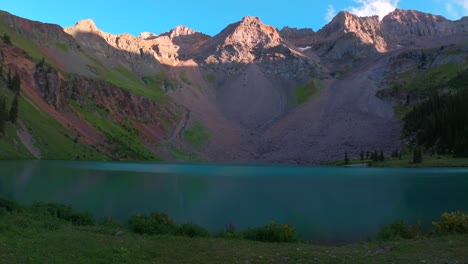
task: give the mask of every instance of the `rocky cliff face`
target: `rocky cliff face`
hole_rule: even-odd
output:
[[[69,100],[74,100],[80,105],[88,105],[91,103],[104,107],[111,113],[116,120],[121,120],[127,118],[145,123],[160,124],[165,121],[176,120],[177,106],[169,103],[163,105],[145,97],[137,95],[109,83],[88,78],[81,76],[76,76],[68,80],[64,80],[56,71],[48,72],[49,73],[36,71],[34,77],[40,96],[50,105],[59,111],[64,111],[69,110]]]
[[[386,43],[380,34],[380,24],[378,16],[368,17],[358,17],[348,12],[344,11],[339,13],[334,19],[314,36],[314,48],[319,55],[332,60],[349,59],[355,60],[364,58],[373,55],[377,52],[385,52],[387,49]]]
[[[332,60],[348,59],[359,60],[371,56],[401,48],[404,45],[411,45],[415,47],[422,46],[426,43],[430,45],[439,39],[448,36],[462,35],[467,32],[466,18],[455,22],[448,20],[443,17],[411,10],[405,10],[397,9],[380,20],[378,16],[368,17],[359,17],[348,12],[341,12],[326,26],[315,34],[313,38],[314,46],[319,55]]]
[[[253,63],[259,56],[264,51],[281,45],[282,41],[278,31],[273,27],[265,25],[256,17],[245,17],[241,22],[235,23],[230,25],[220,33],[208,41],[202,48],[202,53],[207,55],[204,62],[208,64],[231,63]]]
[[[201,66],[209,70],[221,73],[225,75],[235,75],[243,70],[242,65],[256,64],[260,66],[264,74],[270,75],[269,79],[274,78],[283,83],[284,87],[290,87],[292,83],[296,85],[304,80],[321,74],[319,68],[314,60],[296,51],[295,46],[289,46],[287,42],[283,40],[278,30],[271,26],[265,25],[258,17],[245,17],[241,22],[235,23],[230,25],[223,31],[206,42],[201,48],[197,60]],[[290,32],[285,34],[289,36],[291,40],[299,34]],[[303,39],[307,39],[307,31],[300,34]]]
[[[294,45],[297,46],[307,47],[306,46],[311,44],[311,40],[315,33],[311,28],[304,28],[300,29],[296,28],[291,28],[287,26],[280,30],[280,35],[284,40],[288,41]]]
[[[398,44],[402,45],[419,40],[420,41],[424,38],[439,38],[466,32],[462,21],[453,22],[448,20],[443,17],[412,10],[402,10],[398,9],[383,18],[381,22],[381,34],[387,43],[393,47]]]

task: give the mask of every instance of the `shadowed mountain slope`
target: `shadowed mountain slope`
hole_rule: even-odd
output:
[[[352,158],[362,151],[382,150],[387,153],[401,147],[398,109],[403,104],[424,100],[424,95],[410,90],[408,85],[428,86],[417,79],[434,71],[441,85],[466,68],[467,58],[464,49],[468,40],[468,18],[455,21],[417,11],[397,9],[380,20],[376,17],[359,17],[347,12],[340,12],[330,23],[320,30],[285,28],[280,31],[255,17],[246,17],[212,37],[180,25],[160,35],[146,32],[137,37],[127,34],[115,35],[101,31],[92,20],[84,20],[69,28],[27,20],[4,12],[0,13],[0,34],[9,36],[12,41],[0,40],[2,74],[0,94],[11,100],[13,94],[7,89],[9,76],[18,74],[21,80],[21,95],[19,123],[7,125],[7,132],[1,140],[10,151],[0,154],[2,158],[27,157],[77,159],[141,159],[286,162],[314,163],[342,158],[347,151]],[[60,156],[55,150],[62,146],[51,146],[50,135],[59,133],[63,139],[63,146],[78,146],[86,154]],[[47,119],[52,125],[45,128],[38,127],[37,122]],[[19,152],[24,154],[14,156],[15,143]],[[41,115],[31,115],[35,108]]]

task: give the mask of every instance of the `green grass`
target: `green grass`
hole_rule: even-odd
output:
[[[451,156],[445,155],[427,155],[427,154],[423,156],[423,162],[418,164],[414,164],[410,161],[412,161],[412,154],[407,154],[402,156],[401,160],[397,158],[388,158],[383,162],[379,162],[373,163],[373,167],[468,167],[468,158],[455,158]]]
[[[4,33],[6,33],[10,36],[12,41],[14,45],[22,49],[26,52],[36,61],[40,61],[44,56],[44,55],[34,43],[27,39],[21,36],[17,33],[11,30],[8,25],[6,20],[8,15],[4,12],[0,12],[0,34],[2,37]]]
[[[196,156],[195,155],[191,153],[187,153],[181,150],[173,148],[170,149],[171,156],[172,154],[173,159],[177,160],[188,161],[194,161],[196,160]]]
[[[461,65],[451,64],[446,64],[440,66],[428,69],[427,71],[420,75],[415,77],[409,84],[406,88],[408,90],[414,90],[418,91],[425,90],[430,90],[438,88],[442,85],[446,84],[450,80],[457,76],[460,71],[466,67]]]
[[[0,160],[10,159],[13,160],[22,160],[31,159],[35,158],[32,155],[21,142],[16,133],[17,130],[15,125],[7,124],[5,133],[4,137],[0,136]]]
[[[115,67],[117,68],[113,68],[113,70],[129,81],[130,81],[136,84],[143,84],[144,86],[144,82],[142,80],[129,70],[123,67]]]
[[[202,147],[204,143],[205,143],[209,140],[210,136],[207,130],[201,122],[195,122],[190,128],[184,131],[184,140],[189,144],[193,146],[198,148]]]
[[[106,156],[89,146],[75,139],[78,137],[78,133],[73,131],[69,128],[65,128],[48,114],[42,110],[38,110],[28,101],[23,98],[20,98],[19,105],[19,119],[23,121],[35,141],[35,146],[41,150],[41,158],[45,159],[68,160],[76,159],[95,160],[104,160],[108,159]]]
[[[109,69],[100,68],[100,75],[102,76],[103,80],[117,86],[133,92],[141,96],[143,96],[156,101],[160,101],[161,97],[159,92],[155,91],[155,89],[150,89],[144,84],[143,80],[140,79],[128,70],[122,67],[117,68]]]
[[[69,50],[69,48],[67,44],[60,42],[55,42],[55,45],[63,51],[66,52],[70,51]]]
[[[82,106],[78,105],[75,101],[70,101],[70,103],[77,111],[81,113],[86,120],[95,127],[99,129],[105,136],[108,142],[112,147],[112,153],[115,158],[130,160],[158,160],[160,159],[150,152],[143,144],[138,130],[132,126],[129,120],[124,120],[120,123],[113,121],[111,116],[109,115],[104,107],[98,106],[91,102],[88,102],[88,105]]]
[[[100,80],[107,82],[136,94],[153,100],[160,103],[166,103],[170,98],[166,95],[161,87],[161,84],[165,85],[171,89],[175,89],[175,81],[169,78],[167,78],[163,72],[150,76],[146,76],[141,78],[129,70],[123,67],[116,67],[108,69],[100,62],[95,58],[86,53],[82,53],[93,62],[92,66],[95,70]]]
[[[468,235],[453,235],[384,242],[372,242],[342,246],[321,246],[302,243],[271,243],[257,242],[239,239],[205,238],[194,238],[165,235],[145,236],[134,234],[119,225],[103,225],[80,227],[44,213],[20,212],[7,212],[3,210],[0,214],[0,258],[2,263],[464,263],[468,262],[468,252],[466,248],[468,241]]]
[[[373,167],[385,167],[392,168],[390,167],[401,168],[413,168],[436,167],[468,167],[468,158],[455,158],[451,156],[447,155],[431,155],[425,154],[423,157],[423,162],[418,164],[412,164],[412,154],[404,154],[400,160],[399,158],[385,157],[385,162],[373,162],[369,160],[352,159],[349,161],[349,165],[358,164],[369,164],[370,161]],[[320,165],[329,166],[343,166],[345,165],[343,160],[339,160],[337,161],[324,162]]]
[[[177,81],[165,75],[164,72],[160,71],[160,72],[151,76],[147,76],[142,78],[151,85],[155,87],[158,87],[158,89],[167,91],[171,90],[175,90],[177,86]]]
[[[103,160],[107,159],[107,157],[90,147],[76,140],[78,133],[68,128],[64,127],[43,110],[37,110],[30,102],[32,100],[26,100],[22,95],[19,100],[19,122],[23,122],[34,140],[36,147],[40,149],[41,153],[41,158],[46,159],[69,160],[76,159]],[[19,125],[8,124],[6,136],[0,139],[0,145],[1,149],[0,159],[28,159],[33,158],[29,152],[22,144],[16,134]],[[11,102],[13,98],[13,94],[2,85],[0,87],[0,94],[6,95],[7,102]]]
[[[307,102],[311,99],[316,96],[321,92],[322,88],[320,82],[317,80],[312,80],[300,86],[295,89],[295,103],[298,105],[303,104]]]
[[[0,160],[5,159],[13,159],[17,160],[22,159],[32,159],[33,157],[31,154],[21,142],[17,135],[16,131],[17,131],[16,125],[10,123],[6,123],[5,132],[3,136],[0,133]],[[0,81],[0,96],[5,96],[7,103],[8,107],[10,107],[13,96],[12,92],[7,89],[2,81]]]
[[[206,78],[208,82],[213,83],[216,81],[216,75],[213,73],[211,73],[207,75]]]
[[[344,160],[332,161],[324,162],[320,163],[320,165],[325,166],[337,166],[354,165],[363,164],[367,164],[371,161],[369,160],[362,160],[358,159],[354,160],[355,159],[350,159],[348,165],[347,163],[346,165]]]
[[[153,100],[157,102],[163,103],[170,99],[166,95],[160,85],[164,85],[170,89],[175,89],[175,81],[168,78],[161,72],[152,76],[148,76],[140,78],[133,73],[127,69],[122,67],[118,67],[110,69],[105,69],[102,67],[98,67],[100,74],[105,81],[135,93],[139,95]]]

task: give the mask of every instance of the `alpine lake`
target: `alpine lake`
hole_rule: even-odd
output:
[[[432,221],[438,220],[443,212],[468,210],[468,168],[426,168],[420,169],[398,168],[354,168],[229,164],[151,163],[56,161],[0,161],[0,196],[13,199],[24,204],[31,204],[35,202],[49,202],[70,204],[75,210],[89,212],[98,218],[109,216],[116,220],[123,222],[135,213],[165,212],[178,223],[190,222],[201,225],[214,234],[234,225],[238,230],[267,224],[271,221],[291,224],[303,240],[336,244],[363,241],[374,237],[382,226],[400,219],[410,224],[421,223],[423,228],[429,228]]]

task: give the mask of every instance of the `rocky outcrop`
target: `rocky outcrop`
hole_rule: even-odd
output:
[[[341,12],[327,25],[314,35],[314,48],[319,55],[332,60],[362,59],[372,55],[376,55],[376,52],[383,53],[409,45],[417,47],[420,46],[425,46],[444,37],[451,36],[468,32],[468,19],[465,18],[458,21],[450,21],[443,17],[412,10],[405,10],[398,9],[390,13],[381,20],[377,16],[367,17],[359,17],[348,12]]]
[[[187,60],[193,57],[198,48],[210,39],[210,36],[196,31],[187,27],[183,26],[177,26],[177,27],[166,33],[161,34],[160,38],[155,38],[155,45],[160,46],[166,45],[166,47],[172,46],[172,49],[174,53],[173,56],[180,60]]]
[[[0,17],[6,25],[8,25],[11,30],[18,34],[22,36],[26,39],[43,47],[46,47],[52,45],[57,42],[64,43],[68,45],[73,49],[74,39],[69,35],[64,33],[63,28],[59,26],[54,24],[42,23],[22,18],[8,13],[0,10]]]
[[[359,17],[348,12],[344,11],[338,14],[331,22],[319,31],[314,37],[314,49],[319,55],[332,60],[339,60],[344,59],[359,60],[375,54],[377,52],[385,52],[387,49],[386,43],[380,34],[380,24],[378,16],[366,17]]]
[[[402,45],[409,44],[409,42],[414,42],[416,38],[420,40],[423,38],[438,38],[465,32],[463,28],[458,26],[458,25],[463,23],[450,21],[443,17],[412,10],[405,10],[397,9],[383,18],[381,22],[381,34],[382,36],[388,44],[394,46],[398,44]]]
[[[208,64],[217,63],[252,63],[257,59],[257,55],[268,49],[282,45],[282,40],[277,29],[262,23],[258,17],[244,17],[242,21],[230,25],[220,33],[208,41],[202,48],[202,52],[206,57],[204,62]]]
[[[212,38],[203,45],[200,50],[200,54],[197,59],[200,65],[209,71],[217,72],[227,76],[236,74],[243,71],[245,65],[255,64],[259,65],[265,74],[269,75],[273,79],[280,80],[286,89],[297,84],[308,78],[321,75],[316,62],[305,56],[291,49],[287,42],[282,39],[278,30],[272,26],[266,25],[257,17],[244,17],[242,21],[230,25],[220,33]],[[301,34],[306,35],[307,29]],[[289,36],[293,36],[292,32]]]
[[[161,104],[142,96],[136,94],[106,82],[91,79],[81,76],[75,76],[69,80],[63,80],[58,73],[52,70],[51,72],[36,71],[34,78],[40,95],[46,102],[57,110],[64,111],[68,108],[70,99],[76,101],[78,105],[87,106],[91,103],[105,108],[117,120],[121,120],[127,118],[145,123],[159,124],[163,121],[177,120],[176,113],[178,108],[174,103],[168,102]]]
[[[312,40],[312,36],[313,37],[315,33],[314,32],[311,28],[304,28],[300,29],[296,28],[291,28],[287,26],[280,30],[280,34],[281,38],[287,41],[296,46],[305,47],[311,44]]]
[[[78,40],[83,47],[86,47],[94,53],[102,54],[101,60],[105,61],[109,54],[113,57],[125,57],[127,61],[133,61],[127,66],[133,68],[134,71],[142,71],[140,69],[150,66],[153,68],[152,72],[160,70],[158,64],[174,65],[178,64],[179,60],[184,60],[191,56],[194,50],[211,37],[183,26],[179,26],[169,32],[163,33],[159,36],[153,33],[145,32],[136,37],[129,34],[125,34],[115,35],[104,32],[97,28],[92,20],[79,21],[75,26],[64,29],[64,30]],[[147,58],[145,67],[132,65],[138,65],[141,56]],[[146,75],[151,72],[145,72]]]

